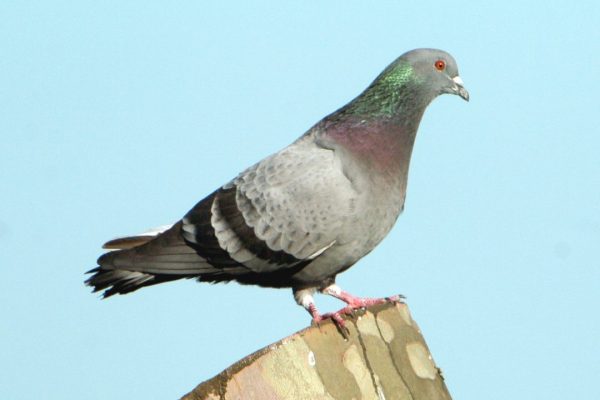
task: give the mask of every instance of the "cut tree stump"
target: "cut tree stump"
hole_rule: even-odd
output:
[[[307,328],[262,349],[237,362],[213,378],[200,384],[191,392],[184,396],[183,400],[349,400],[410,400],[452,400],[440,371],[435,364],[422,335],[405,304],[390,303],[370,307],[361,315],[346,318],[346,324],[350,331],[348,340],[344,339],[334,324],[329,321]]]

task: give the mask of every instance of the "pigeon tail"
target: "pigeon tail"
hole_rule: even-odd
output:
[[[154,274],[136,271],[132,271],[115,269],[102,269],[102,267],[97,267],[87,272],[94,274],[84,282],[86,285],[92,287],[94,293],[104,290],[102,297],[106,298],[116,294],[124,294],[132,292],[140,288],[153,285],[184,278],[191,278],[194,276],[159,274]]]
[[[105,290],[103,294],[104,298],[117,294],[124,294],[132,292],[140,288],[170,281],[181,279],[197,278],[201,279],[202,275],[210,276],[209,280],[219,281],[227,279],[220,270],[216,269],[199,256],[194,249],[186,245],[179,234],[181,222],[171,227],[162,227],[145,234],[115,239],[104,245],[105,248],[121,248],[103,254],[97,261],[99,266],[89,271],[93,275],[85,281],[85,285],[93,287],[93,293]]]

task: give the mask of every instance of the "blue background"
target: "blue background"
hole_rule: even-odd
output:
[[[342,288],[366,297],[404,293],[455,399],[597,399],[600,376],[600,135],[598,122],[600,83],[599,2],[456,2],[399,1],[391,2],[328,1],[318,5],[307,2],[212,2],[4,1],[0,5],[0,368],[0,399],[99,399],[176,398],[247,354],[308,325],[310,316],[294,303],[290,291],[181,281],[102,301],[83,286],[84,272],[94,266],[103,241],[177,220],[201,198],[251,164],[287,145],[315,122],[359,94],[386,65],[402,53],[416,47],[440,47],[455,55],[472,102],[444,95],[429,106],[420,129],[412,161],[406,209],[389,237],[370,255],[337,279]],[[318,304],[326,310],[342,305],[319,296]]]

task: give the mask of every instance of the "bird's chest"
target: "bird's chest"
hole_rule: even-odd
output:
[[[347,254],[351,255],[351,261],[355,261],[367,254],[388,234],[403,209],[410,158],[414,136],[401,131],[388,129],[378,131],[377,135],[364,131],[355,134],[347,132],[335,138],[335,154],[345,177],[350,181],[355,194],[350,215],[346,219],[337,239],[337,243]]]
[[[346,228],[340,236],[339,241],[356,260],[367,254],[382,241],[392,228],[403,209],[406,189],[405,181],[402,176],[397,176],[396,179],[382,181],[372,177],[363,182],[355,182],[359,187],[361,194],[357,199],[355,208],[352,217],[348,219]]]
[[[402,183],[401,177],[392,181],[388,181],[373,185],[367,185],[364,197],[361,200],[363,204],[362,212],[355,214],[355,223],[360,226],[363,231],[366,232],[365,239],[366,244],[374,246],[384,238],[393,226],[404,206],[405,194],[405,184]]]

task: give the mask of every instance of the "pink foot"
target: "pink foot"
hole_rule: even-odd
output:
[[[309,307],[309,313],[311,314],[313,323],[320,327],[320,322],[330,319],[334,324],[345,339],[349,339],[349,334],[350,332],[342,316],[344,314],[347,307],[342,309],[335,312],[331,312],[323,314],[320,314],[313,302]]]
[[[330,286],[323,291],[324,293],[329,294],[347,303],[347,306],[335,312],[320,314],[313,302],[308,306],[308,310],[312,317],[314,324],[319,325],[323,320],[331,319],[345,339],[348,339],[350,333],[342,316],[345,315],[353,315],[356,310],[363,309],[372,305],[383,304],[389,302],[402,303],[405,296],[399,295],[383,298],[362,298],[354,296],[346,292],[340,290],[336,290]]]
[[[396,295],[384,298],[363,298],[355,296],[342,290],[336,285],[334,284],[322,290],[323,293],[330,295],[346,303],[348,306],[339,311],[347,314],[351,313],[355,310],[364,308],[373,305],[383,304],[389,302],[395,302],[402,303],[404,298],[402,295]]]

